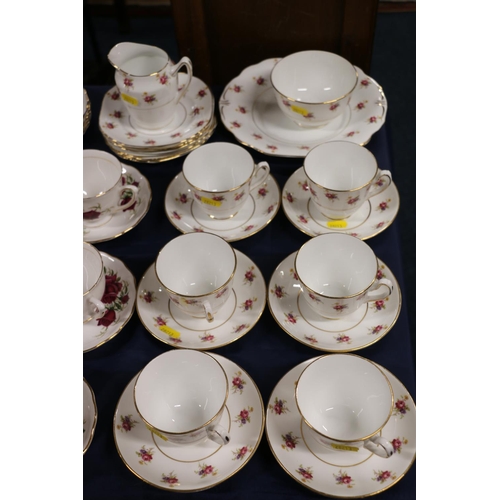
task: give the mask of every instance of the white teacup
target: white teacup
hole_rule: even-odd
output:
[[[195,202],[206,214],[215,219],[225,219],[235,216],[243,206],[252,190],[264,183],[270,172],[269,164],[264,161],[255,165],[253,158],[245,149],[240,146],[224,142],[218,142],[203,145],[190,153],[184,161],[182,170],[185,179],[193,191]]]
[[[229,391],[227,375],[218,361],[211,355],[200,351],[185,349],[165,352],[152,360],[141,370],[134,387],[134,402],[140,416],[151,431],[176,444],[191,444],[208,438],[221,445],[229,443],[230,435],[219,423],[223,414]]]
[[[104,266],[100,252],[92,245],[83,241],[83,322],[85,323],[101,315],[106,309],[104,304],[101,300],[105,291],[105,277]]]
[[[392,182],[391,172],[387,170],[380,170],[374,155],[364,147],[354,143],[342,141],[334,141],[321,144],[310,150],[304,159],[304,170],[307,180],[312,201],[318,210],[326,217],[333,220],[346,219],[355,213],[367,199],[379,194],[387,188]]]
[[[392,293],[393,285],[391,281],[385,278],[377,280],[378,262],[372,249],[363,241],[353,236],[340,233],[329,233],[316,236],[307,241],[297,252],[294,265],[304,299],[309,306],[317,313],[323,317],[330,319],[337,319],[353,313],[362,305],[370,301],[383,300]]]
[[[212,322],[217,311],[225,304],[232,292],[232,284],[237,263],[237,258],[232,246],[219,236],[210,233],[196,232],[182,235],[170,240],[160,251],[155,262],[155,272],[160,283],[164,288],[173,304],[183,312],[195,318],[206,318],[207,321]]]
[[[333,450],[343,450],[347,452],[357,452],[361,448],[365,448],[379,456],[387,458],[394,454],[394,449],[390,441],[379,434],[392,414],[394,398],[391,385],[386,375],[371,361],[353,354],[329,354],[314,360],[303,370],[296,384],[295,395],[296,404],[304,422],[313,432],[314,438],[323,445]]]
[[[122,167],[120,161],[114,156],[104,151],[88,149],[83,149],[83,220],[84,226],[92,227],[102,225],[108,222],[113,215],[129,208],[137,201],[138,189],[135,185],[122,185]]]
[[[321,127],[326,125],[341,115],[349,103],[351,94],[357,85],[358,77],[357,71],[351,63],[337,54],[323,51],[311,50],[294,53],[282,59],[274,66],[271,72],[271,81],[278,106],[286,116],[301,127],[312,128]]]

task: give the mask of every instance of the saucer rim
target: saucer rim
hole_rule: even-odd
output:
[[[136,167],[120,162],[122,166],[122,175],[127,173],[127,169],[133,169],[142,178],[143,184],[143,189],[145,190],[145,194],[149,193],[148,201],[144,203],[145,208],[143,213],[135,218],[129,220],[128,224],[132,224],[124,230],[112,236],[108,236],[97,239],[89,239],[88,234],[83,236],[83,240],[88,243],[95,244],[113,240],[125,234],[136,227],[148,213],[152,202],[152,190],[149,181],[145,175],[139,170]],[[88,228],[91,230],[100,228]]]
[[[279,385],[283,383],[283,379],[289,375],[291,371],[303,367],[299,374],[312,362],[322,356],[320,355],[303,361],[294,366],[283,375],[271,390],[268,402],[266,406],[266,421],[265,428],[268,445],[276,461],[286,474],[291,477],[299,484],[307,489],[325,497],[332,498],[353,499],[366,498],[374,496],[384,492],[391,488],[403,479],[416,461],[416,445],[413,456],[405,470],[401,473],[399,477],[385,487],[377,491],[371,493],[353,496],[349,495],[332,495],[314,488],[302,482],[289,471],[276,455],[269,436],[268,425],[268,406],[272,401],[272,397]],[[381,364],[371,361],[383,371],[390,375],[399,382],[413,404],[416,413],[416,405],[412,394],[395,374]],[[416,415],[415,416],[415,431],[416,429]],[[313,454],[309,451],[312,456]]]
[[[265,297],[261,309],[252,325],[248,329],[238,336],[222,344],[208,345],[204,345],[196,347],[192,346],[184,346],[169,342],[169,338],[160,338],[154,331],[150,330],[142,318],[139,305],[139,292],[136,295],[136,306],[137,314],[141,323],[144,327],[154,338],[171,347],[179,349],[194,349],[202,351],[211,351],[231,344],[239,340],[244,337],[253,329],[260,319],[265,311],[267,302]],[[241,254],[249,260],[261,276],[264,287],[264,294],[267,294],[266,281],[259,266],[247,255],[244,252],[234,249],[236,255]],[[151,270],[154,265],[154,262],[148,266],[146,270],[142,275],[137,288],[138,291],[141,283],[148,273],[153,274]],[[169,298],[167,302],[171,302]],[[233,316],[232,314],[229,319]]]
[[[86,445],[83,448],[83,456],[87,452],[93,440],[95,433],[97,423],[98,415],[98,410],[94,391],[84,376],[82,381],[89,391],[91,396],[91,400],[93,407],[93,420],[90,431],[90,436],[87,441]]]
[[[163,491],[176,491],[180,493],[191,493],[205,491],[219,485],[232,477],[244,468],[247,463],[251,460],[259,447],[262,441],[266,426],[266,407],[263,400],[262,395],[258,386],[246,370],[237,363],[225,356],[219,354],[209,353],[223,366],[226,376],[228,371],[224,366],[224,362],[232,363],[238,370],[245,374],[248,380],[252,383],[259,400],[261,407],[261,415],[262,423],[253,449],[246,460],[242,463],[230,474],[219,481],[206,487],[193,489],[174,490],[152,483],[141,476],[131,468],[122,455],[119,448],[116,437],[116,417],[119,404],[128,388],[132,387],[132,383],[139,375],[140,371],[135,374],[125,386],[118,400],[113,413],[113,437],[116,450],[120,458],[129,471],[135,476],[147,484]],[[218,454],[215,451],[214,455]]]
[[[397,205],[394,212],[394,215],[388,224],[385,225],[375,232],[375,233],[361,237],[357,236],[360,240],[366,240],[374,237],[380,234],[391,226],[394,222],[400,210],[401,202],[399,191],[394,181],[392,181],[390,185],[382,192],[365,201],[365,203],[371,203],[372,200],[387,193],[389,189],[394,189],[397,197]],[[316,233],[311,231],[307,231],[303,225],[300,225],[295,221],[292,218],[285,207],[291,204],[283,204],[283,211],[291,224],[297,229],[308,236],[313,237],[322,234],[332,234],[336,233],[343,234],[351,234],[345,230],[339,229],[332,229],[330,232],[328,229],[321,226],[314,221],[321,231]],[[298,174],[305,167],[300,167],[291,174],[286,181],[282,191],[282,198],[288,184],[291,180],[293,176]],[[361,227],[369,221],[370,217],[358,226]]]
[[[283,263],[297,253],[296,251],[290,254],[281,261],[271,274],[266,292],[266,302],[269,310],[277,325],[286,333],[295,340],[304,345],[318,351],[335,354],[354,352],[371,346],[385,337],[393,328],[400,316],[402,307],[402,291],[399,282],[389,266],[377,256],[378,263],[385,266],[391,273],[394,277],[394,281],[399,295],[399,300],[397,310],[394,318],[391,323],[385,331],[370,342],[357,347],[342,349],[337,349],[333,350],[324,348],[308,343],[297,337],[290,332],[286,330],[278,320],[272,307],[270,302],[271,284],[272,280],[279,268],[283,266]],[[309,324],[309,327],[312,331],[316,331],[313,326]]]
[[[106,252],[100,251],[101,256],[104,258],[109,258],[119,262],[123,267],[130,275],[132,277],[132,281],[129,285],[129,287],[133,287],[135,295],[135,297],[131,304],[130,313],[124,320],[122,324],[110,335],[94,346],[83,350],[83,354],[90,352],[100,347],[108,342],[117,336],[124,328],[128,323],[132,317],[134,313],[136,308],[137,290],[137,286],[136,279],[134,275],[130,270],[126,264],[120,259]],[[85,328],[85,325],[82,327]],[[116,271],[116,269],[112,269]]]
[[[214,228],[204,232],[210,232],[221,237],[226,241],[230,243],[246,239],[258,233],[268,226],[276,216],[282,205],[282,191],[274,176],[270,173],[268,178],[272,180],[276,187],[278,196],[277,205],[271,218],[264,223],[261,227],[252,232],[246,233],[240,237],[231,238],[225,237],[219,232],[214,233]],[[170,222],[177,230],[183,234],[188,234],[195,231],[183,231],[172,219],[167,210],[167,197],[173,183],[177,181],[182,177],[186,183],[182,170],[178,174],[173,177],[166,189],[163,202],[164,210],[167,217]],[[254,203],[256,203],[255,199],[250,191],[250,196],[254,199]],[[239,229],[242,226],[238,226]]]

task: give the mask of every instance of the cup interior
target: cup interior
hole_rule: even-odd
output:
[[[187,156],[183,164],[183,174],[187,182],[197,189],[209,192],[216,192],[232,190],[244,184],[249,181],[253,173],[254,167],[254,161],[250,154],[241,147],[230,143],[210,143],[212,144],[203,145],[192,152]]]
[[[304,159],[304,169],[307,177],[315,183],[324,188],[336,191],[348,191],[358,189],[370,183],[376,175],[378,168],[374,155],[364,147],[357,144],[340,141],[334,141],[321,144],[310,151]]]
[[[118,159],[106,152],[97,150],[83,150],[83,199],[92,198],[103,194],[108,191],[117,184],[121,177],[121,165]]]
[[[222,409],[226,401],[228,390],[228,382],[227,377],[221,365],[209,354],[192,350],[176,350],[167,352],[155,358],[145,366],[139,375],[134,390],[134,398],[137,409],[144,420],[157,429],[172,433],[184,433],[198,429],[212,420]]]
[[[354,88],[357,82],[357,72],[351,63],[337,54],[323,51],[302,51],[290,55],[280,60],[274,67],[271,73],[271,83],[280,94],[293,100],[308,103],[324,103],[336,100],[349,94]]]
[[[323,234],[315,237],[306,242],[297,253],[295,261],[295,269],[301,282],[309,289],[319,295],[334,298],[345,298],[361,293],[371,286],[376,277],[377,269],[377,258],[369,246],[361,240],[353,236],[342,234]]]
[[[392,411],[393,399],[393,391],[387,378],[375,364],[361,357],[354,355],[333,354],[322,357],[313,362],[305,368],[300,377],[296,389],[296,399],[300,413],[312,428],[326,437],[341,441],[356,441],[369,437],[378,431],[387,421]]]
[[[85,242],[83,244],[83,294],[85,294],[91,290],[98,282],[103,272],[103,265],[102,258],[98,250],[93,246]]]
[[[195,297],[210,294],[224,285],[233,277],[237,261],[233,248],[221,237],[208,233],[189,233],[175,238],[165,245],[159,253],[155,264],[157,276],[161,284],[170,291],[183,296]]]

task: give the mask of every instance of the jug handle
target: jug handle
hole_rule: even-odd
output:
[[[192,79],[192,62],[188,57],[184,56],[177,64],[173,66],[171,72],[170,70],[170,75],[173,76],[177,75],[178,72],[181,67],[184,66],[186,67],[188,79],[184,85],[181,91],[179,92],[175,101],[175,104],[177,104],[187,91]]]

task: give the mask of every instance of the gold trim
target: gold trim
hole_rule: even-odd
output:
[[[89,251],[96,251],[100,260],[101,264],[101,271],[97,279],[93,285],[85,292],[83,292],[83,297],[85,297],[93,291],[103,278],[104,276],[104,265],[100,251],[92,244],[89,242],[83,241],[83,244],[86,245],[92,249]],[[93,317],[89,318],[92,319]]]
[[[119,169],[118,178],[113,185],[104,191],[100,192],[96,195],[85,197],[84,195],[83,200],[91,201],[96,198],[102,197],[116,187],[121,179],[122,173],[122,168],[121,163]],[[83,152],[97,151],[101,153],[105,153],[111,157],[113,161],[108,160],[110,164],[117,160],[114,156],[110,154],[105,151],[92,149],[83,149]],[[96,158],[103,159],[98,156],[86,156],[83,158],[89,158],[91,159]],[[118,163],[120,163],[119,160],[118,159]]]
[[[150,47],[156,49],[166,55],[167,60],[165,65],[159,70],[153,73],[146,75],[135,75],[131,73],[127,73],[116,65],[110,58],[108,53],[107,57],[109,62],[115,69],[119,71],[125,75],[132,76],[140,78],[141,77],[149,77],[159,75],[160,71],[166,70],[167,67],[171,62],[170,58],[166,52],[162,49],[153,45],[147,44],[140,44],[132,42],[121,42],[112,47],[111,51],[120,45],[126,44],[141,45],[144,47]]]
[[[86,445],[83,449],[83,456],[89,448],[95,434],[96,424],[97,424],[98,412],[95,396],[94,392],[92,388],[85,378],[83,376],[83,381],[89,390],[91,395],[92,401],[94,408],[94,412],[92,424],[90,427],[90,436]]]

